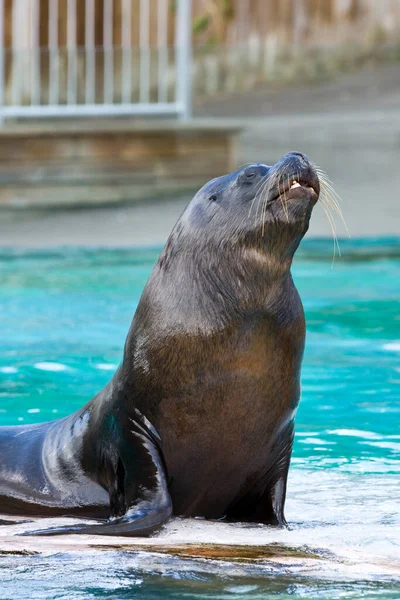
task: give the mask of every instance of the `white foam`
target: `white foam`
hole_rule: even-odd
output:
[[[371,446],[377,447],[385,449],[389,449],[395,451],[400,451],[400,443],[394,442],[384,442],[386,441],[378,442],[370,442],[364,441],[366,442],[361,442],[359,443],[367,444]]]
[[[336,435],[343,436],[357,437],[365,439],[381,439],[381,436],[373,432],[355,429],[336,429],[327,431],[328,434],[332,434]]]
[[[278,529],[261,525],[174,518],[156,535],[150,538],[110,538],[88,535],[46,537],[42,538],[14,537],[16,533],[75,522],[71,519],[48,519],[11,526],[1,526],[0,535],[8,548],[37,550],[47,555],[62,551],[76,551],[93,552],[94,548],[109,544],[134,547],[138,544],[141,548],[154,546],[155,555],[139,553],[135,555],[141,567],[148,571],[168,568],[170,559],[157,553],[157,547],[187,544],[249,545],[260,546],[272,544],[293,548],[314,550],[320,555],[319,560],[283,556],[278,556],[274,568],[269,560],[263,564],[265,569],[288,570],[293,573],[335,578],[372,579],[386,575],[399,575],[398,541],[400,489],[397,475],[372,475],[348,473],[340,473],[334,469],[313,471],[295,468],[290,471],[286,511],[286,516],[290,525],[290,529]],[[197,568],[213,569],[218,574],[227,574],[229,569],[239,569],[242,575],[255,564],[250,561],[248,565],[231,563],[221,564],[219,560],[197,561]],[[174,569],[193,569],[195,564],[187,559],[176,558],[172,563]],[[227,583],[227,587],[238,588],[234,585]],[[86,560],[83,552],[79,560]]]
[[[235,586],[232,586],[225,588],[225,591],[232,594],[247,594],[251,592],[255,591],[260,588],[259,587],[258,585],[239,585]]]
[[[69,368],[67,366],[61,363],[51,362],[39,362],[34,364],[34,368],[41,370],[47,371],[58,372],[65,371]]]
[[[118,366],[118,365],[107,363],[99,363],[95,365],[97,369],[101,370],[114,371]]]
[[[328,445],[335,445],[336,443],[337,442],[326,441],[318,438],[312,437],[308,437],[310,438],[301,439],[300,438],[299,443],[308,444],[319,445],[323,446]]]
[[[397,341],[389,343],[383,345],[383,348],[386,350],[398,352],[396,351],[400,351],[400,340],[398,341]]]
[[[18,371],[19,370],[14,367],[10,366],[3,366],[5,367],[0,367],[0,372],[6,374],[16,374]]]

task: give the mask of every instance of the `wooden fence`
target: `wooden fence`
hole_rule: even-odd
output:
[[[193,52],[193,83],[195,95],[212,94],[222,90],[231,91],[253,86],[256,82],[300,76],[314,77],[339,68],[346,61],[351,62],[385,47],[400,46],[400,0],[192,0]],[[160,0],[0,0],[4,7],[5,85],[4,99],[9,102],[16,87],[14,78],[25,80],[26,76],[20,66],[25,60],[27,66],[33,46],[28,7],[34,1],[39,7],[39,33],[34,43],[39,45],[42,58],[39,76],[41,90],[49,87],[50,70],[48,56],[51,45],[49,22],[50,3],[57,4],[57,22],[56,33],[59,56],[58,64],[61,101],[68,102],[68,54],[74,46],[77,57],[77,96],[84,94],[85,60],[83,50],[87,43],[86,12],[89,4],[95,17],[93,39],[96,50],[96,102],[102,102],[105,47],[112,39],[113,55],[114,101],[120,102],[123,86],[123,54],[126,50],[123,42],[122,21],[123,7],[130,3],[131,22],[123,26],[128,29],[132,55],[132,78],[134,90],[138,91],[139,66],[137,56],[141,50],[139,14],[144,2],[148,1],[149,29],[147,43],[149,49],[150,97],[157,98],[156,86],[160,71],[160,54],[164,62],[168,89],[166,96],[170,97],[175,88],[176,74],[173,45],[175,28],[176,0],[165,0],[167,8],[162,14],[165,21],[165,42],[170,45],[170,50],[162,53],[158,47],[160,10]],[[68,37],[69,6],[76,4],[76,35],[72,41]],[[30,103],[29,95],[22,84],[22,102]],[[111,15],[111,22],[105,27],[105,14]],[[106,7],[112,4],[112,9],[107,13]]]
[[[264,39],[270,36],[277,36],[282,44],[313,45],[336,45],[348,40],[350,34],[356,42],[365,43],[370,37],[389,40],[398,35],[400,24],[400,0],[192,0],[193,10],[194,46],[226,44],[231,45],[246,43],[251,35]],[[24,16],[31,0],[3,0],[5,11],[5,46],[10,48],[16,44],[26,44],[28,33]],[[55,0],[38,0],[40,7],[40,44],[43,48],[49,45],[49,4]],[[95,45],[101,47],[104,42],[104,0],[93,0],[95,19]],[[67,17],[69,0],[56,0],[58,9],[58,38],[61,46],[67,44]],[[122,45],[121,16],[125,0],[112,0],[113,39],[116,46]],[[87,4],[84,0],[78,0],[77,47],[85,46],[85,27]],[[140,0],[130,0],[132,19],[131,28],[132,46],[139,44],[140,29],[137,17],[140,9]],[[157,42],[157,0],[148,0],[150,19],[150,44],[155,46]],[[169,4],[167,15],[169,41],[173,43],[174,33],[175,0],[167,0]],[[13,23],[13,4],[18,17]]]

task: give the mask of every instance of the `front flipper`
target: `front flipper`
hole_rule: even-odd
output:
[[[33,522],[30,520],[10,520],[0,519],[0,526],[7,526],[18,525]]]
[[[68,534],[84,534],[95,535],[145,537],[149,536],[157,531],[169,518],[172,512],[172,506],[169,504],[163,507],[143,509],[143,511],[136,509],[131,510],[123,517],[110,520],[104,523],[89,525],[82,523],[70,526],[64,526],[32,531],[16,534],[22,536],[44,536]]]
[[[118,536],[149,536],[157,530],[168,520],[172,513],[172,505],[167,484],[167,475],[160,444],[161,440],[153,427],[137,410],[134,419],[126,415],[108,416],[104,427],[101,445],[97,444],[95,455],[99,462],[96,471],[98,481],[109,492],[111,519],[103,523],[89,525],[84,523],[68,526],[63,526],[26,532],[19,535],[36,535],[83,534]],[[93,455],[88,448],[83,454],[93,460]],[[88,472],[91,468],[91,464],[84,465]]]
[[[228,520],[261,523],[285,528],[287,524],[284,514],[284,507],[286,495],[287,480],[293,444],[294,432],[294,425],[292,421],[278,436],[272,447],[270,454],[266,463],[265,470],[252,481],[248,483],[249,491],[229,507],[226,516]]]

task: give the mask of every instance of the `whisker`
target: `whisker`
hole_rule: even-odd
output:
[[[269,179],[269,184],[265,191],[262,208],[261,213],[262,226],[262,230],[261,234],[264,238],[265,228],[265,220],[268,201],[270,191],[278,180],[278,193],[279,191],[279,182],[280,174],[278,177],[278,172],[274,172]]]
[[[325,197],[326,201],[336,213],[337,213],[341,220],[348,235],[350,236],[350,234],[342,211],[340,207],[335,201],[334,197],[333,196],[333,192],[323,184],[322,183],[321,190]]]
[[[264,237],[265,229],[265,222],[266,210],[268,202],[269,194],[270,191],[273,178],[269,181],[269,185],[266,187],[263,199],[261,214],[262,227],[262,231],[261,233],[262,237]]]
[[[264,237],[265,229],[265,224],[266,214],[269,196],[270,186],[269,187],[264,195],[262,210],[261,214],[262,224],[262,237]]]
[[[258,194],[257,195],[257,207],[255,216],[254,225],[256,228],[258,213],[260,202],[260,200],[265,190],[267,195],[268,195],[269,185],[270,187],[270,181],[268,177],[267,179],[264,183],[264,184],[260,189]]]
[[[327,195],[325,190],[322,190],[320,196],[321,203],[327,208],[332,219],[334,220],[334,216],[331,211],[332,209],[332,211],[335,209],[333,209],[328,196]]]
[[[331,186],[331,185],[326,182],[323,182],[324,190],[325,188],[326,193],[329,197],[338,214],[341,218],[346,228],[346,225],[341,207],[339,201],[340,203],[340,199],[339,197],[335,191]]]
[[[280,194],[282,208],[286,216],[287,222],[289,222],[288,204],[286,194],[286,189],[288,188],[290,180],[289,175],[285,175],[285,177],[287,185],[284,185],[283,190],[283,198],[281,193],[281,196]]]
[[[263,238],[265,234],[265,223],[268,203],[271,189],[276,187],[283,211],[286,216],[287,221],[289,222],[289,211],[288,204],[289,200],[287,195],[291,178],[297,181],[301,176],[297,173],[292,176],[288,174],[289,164],[283,170],[270,173],[267,179],[261,182],[257,189],[251,204],[249,212],[249,217],[256,203],[255,216],[255,227],[260,215],[261,221],[261,234]],[[347,233],[349,233],[340,204],[341,199],[335,190],[332,183],[328,178],[325,172],[319,167],[314,165],[317,174],[320,181],[320,203],[326,216],[332,232],[333,242],[333,254],[332,267],[335,263],[336,253],[341,256],[340,246],[336,228],[334,213],[339,216],[345,228]]]
[[[268,179],[266,180],[262,179],[259,183],[256,190],[255,189],[255,194],[251,203],[251,205],[249,211],[248,217],[250,217],[251,213],[254,203],[255,199],[256,199],[258,194],[263,187],[264,186],[265,186],[268,181]]]
[[[324,170],[317,166],[315,166],[315,169],[319,177],[326,185],[332,192],[337,201],[337,205],[340,206],[340,201],[341,201],[340,197],[337,193],[333,186],[332,182],[329,178]]]
[[[326,207],[322,204],[322,207],[326,215],[331,228],[333,239],[333,249],[332,268],[333,266],[335,261],[336,253],[336,236],[333,224],[330,216],[327,211]]]
[[[262,186],[265,183],[264,180],[261,180],[255,192],[255,195],[251,203],[248,216],[250,217],[254,202],[257,197],[258,191]],[[238,170],[247,166],[254,164],[254,162],[247,162],[238,166],[237,169]]]
[[[340,214],[341,210],[340,203],[340,198],[336,191],[334,189],[331,183],[327,180],[320,174],[319,176],[321,184],[322,184],[324,188],[330,192],[332,197],[332,201],[335,206],[335,207]]]
[[[330,212],[329,208],[325,203],[325,198],[321,196],[321,205],[325,213],[329,223],[332,231],[333,241],[333,253],[332,268],[335,262],[336,252],[336,247],[338,251],[338,255],[341,256],[340,246],[336,232],[336,225],[333,217]]]
[[[339,195],[334,188],[333,184],[323,169],[317,165],[313,165],[320,180],[321,188],[321,193],[323,190],[325,197],[326,201],[333,209],[338,214],[349,237],[350,235],[345,218],[340,205],[341,199]]]

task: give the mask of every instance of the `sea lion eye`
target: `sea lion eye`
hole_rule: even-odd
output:
[[[217,200],[217,195],[213,194],[215,195],[212,195],[208,198],[210,199],[208,200],[213,202]]]
[[[250,171],[252,172],[246,172],[246,178],[250,179],[255,177],[256,173],[255,171]]]

